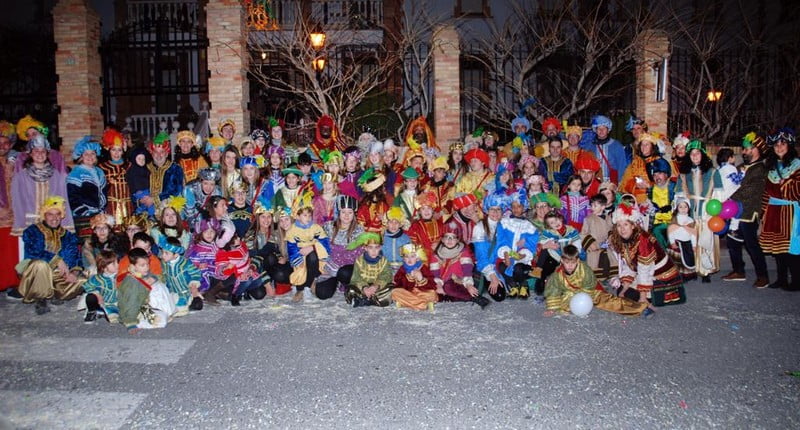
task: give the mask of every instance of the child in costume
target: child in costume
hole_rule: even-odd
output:
[[[195,237],[192,244],[186,252],[185,257],[195,265],[200,271],[201,276],[198,291],[204,294],[205,303],[212,305],[216,305],[216,293],[221,290],[216,274],[216,255],[218,251],[216,244],[216,239],[219,229],[219,223],[216,219],[202,217],[197,224]]]
[[[696,276],[696,266],[695,249],[697,245],[697,232],[695,220],[691,216],[691,209],[689,200],[681,196],[677,196],[673,203],[674,209],[672,219],[667,229],[667,235],[669,246],[663,249],[671,256],[684,280],[694,279]]]
[[[177,238],[162,236],[159,245],[161,249],[162,271],[165,283],[169,291],[176,298],[176,316],[186,316],[190,310],[203,310],[203,301],[199,291],[200,281],[202,276],[199,269],[189,260],[183,257],[185,250]]]
[[[241,238],[245,236],[251,225],[253,220],[252,212],[252,207],[247,199],[247,186],[243,183],[239,183],[233,186],[232,198],[228,207],[228,215],[235,227],[236,234]]]
[[[150,262],[147,252],[140,248],[132,248],[127,255],[130,262],[129,271],[122,276],[118,291],[118,301],[120,321],[128,329],[129,333],[134,334],[142,329],[164,328],[176,312],[173,300],[164,284],[159,277],[150,273]]]
[[[349,245],[347,249],[356,249],[363,246],[364,253],[355,260],[352,276],[345,292],[345,298],[348,304],[352,303],[353,307],[368,306],[378,306],[383,307],[388,306],[391,302],[392,283],[394,274],[390,263],[382,253],[381,237],[377,233],[366,232],[359,235],[357,239]]]
[[[388,201],[389,197],[384,186],[386,182],[386,177],[383,173],[377,172],[372,168],[368,168],[359,179],[358,184],[364,193],[357,212],[357,220],[364,228],[368,232],[375,232],[382,235],[383,229],[383,218],[390,208]]]
[[[89,226],[91,217],[105,211],[106,201],[105,189],[107,184],[104,172],[96,165],[101,148],[97,142],[92,141],[91,137],[85,136],[75,144],[72,156],[77,163],[67,177],[66,185],[69,202],[75,224],[75,231],[82,239],[91,236],[91,230]]]
[[[566,223],[571,226],[577,231],[581,230],[584,218],[591,212],[588,196],[582,192],[582,182],[580,176],[573,176],[566,182],[566,192],[560,197],[561,205],[561,212]]]
[[[581,232],[582,242],[582,248],[586,250],[586,261],[588,265],[593,271],[594,275],[598,280],[603,281],[617,275],[618,271],[616,259],[613,258],[608,250],[608,239],[609,233],[613,227],[610,216],[605,215],[606,201],[606,197],[601,194],[597,194],[590,199],[590,205],[592,212],[585,218]]]
[[[313,295],[314,284],[330,253],[330,245],[328,237],[321,226],[313,223],[312,217],[311,196],[309,191],[298,204],[299,208],[295,210],[296,216],[295,221],[286,234],[287,250],[289,254],[289,258],[293,271],[290,277],[291,284],[296,287],[296,292],[292,300],[296,302],[302,301],[305,295]],[[308,289],[308,293],[303,292]]]
[[[102,250],[96,258],[97,270],[99,273],[92,276],[82,285],[85,294],[86,314],[83,322],[89,323],[94,322],[97,318],[98,313],[102,314],[111,323],[117,323],[119,320],[119,313],[117,295],[117,272],[119,267],[116,253],[110,250]]]
[[[475,253],[477,270],[482,275],[478,289],[481,294],[486,290],[496,302],[503,301],[506,297],[506,290],[503,285],[503,279],[495,269],[495,261],[491,254],[496,245],[496,233],[506,207],[510,205],[510,197],[505,195],[492,194],[484,199],[483,206],[486,217],[476,224],[471,235],[471,241]]]
[[[545,223],[548,227],[541,232],[539,239],[539,250],[537,262],[537,267],[541,269],[540,278],[536,285],[537,302],[541,301],[546,279],[556,270],[560,261],[563,248],[568,245],[574,245],[581,253],[581,259],[586,259],[582,252],[580,233],[571,226],[565,224],[564,218],[559,212],[551,211],[545,217]]]
[[[264,285],[266,278],[266,273],[259,273],[256,267],[251,261],[248,250],[243,241],[235,234],[230,242],[217,252],[215,261],[217,276],[222,279],[229,279],[233,276],[233,281],[230,296],[232,306],[239,306],[242,297],[247,293],[252,299],[261,300],[266,296],[266,289]]]
[[[425,254],[422,248],[412,243],[402,247],[403,264],[394,276],[394,287],[391,294],[392,299],[398,308],[403,307],[419,310],[427,309],[430,311],[434,311],[434,303],[438,301],[438,295],[436,291],[436,284],[428,267],[424,262]]]
[[[417,214],[417,207],[418,187],[420,175],[415,168],[409,166],[402,172],[403,182],[400,191],[394,199],[392,206],[401,208],[408,219],[415,219]],[[435,205],[435,202],[430,202],[434,205]]]
[[[624,315],[642,315],[647,318],[653,315],[653,311],[646,302],[636,302],[624,297],[616,297],[604,291],[596,279],[591,268],[579,258],[579,250],[572,245],[567,245],[563,251],[560,265],[551,276],[547,278],[544,294],[546,301],[546,310],[543,316],[550,317],[557,312],[568,313],[570,309],[570,300],[576,293],[583,292],[589,294],[593,300],[594,306],[599,309]]]
[[[440,242],[444,228],[444,223],[441,218],[434,218],[435,213],[434,208],[436,204],[436,195],[432,192],[427,192],[417,196],[415,205],[418,209],[419,219],[413,221],[407,232],[411,242],[421,246],[428,256],[433,253],[433,248]]]
[[[525,218],[524,214],[526,206],[525,202],[519,200],[523,195],[518,193],[510,197],[508,204],[511,211],[511,216],[502,218],[497,228],[494,246],[490,254],[495,261],[496,270],[503,278],[508,297],[527,299],[529,295],[529,291],[535,281],[537,273],[534,269],[535,256],[539,237],[539,233],[532,223]]]
[[[397,271],[403,262],[400,250],[405,245],[412,241],[404,231],[408,229],[410,225],[403,212],[400,208],[393,207],[384,214],[384,221],[385,231],[383,234],[383,242],[382,249],[383,255],[388,261],[393,273]]]
[[[437,246],[431,258],[430,269],[437,287],[436,291],[443,301],[471,301],[483,308],[491,302],[480,295],[478,290],[475,286],[473,278],[474,258],[470,248],[463,243],[459,235],[460,231],[458,225],[450,220],[445,226],[443,238]]]

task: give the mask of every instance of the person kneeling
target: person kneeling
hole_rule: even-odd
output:
[[[405,307],[420,310],[426,309],[433,311],[434,303],[438,301],[434,279],[428,267],[424,264],[425,254],[422,248],[412,243],[402,247],[401,252],[404,262],[393,278],[395,287],[392,291],[391,297],[395,301],[398,308]]]
[[[599,309],[624,315],[643,315],[648,318],[653,313],[646,302],[638,302],[622,297],[617,297],[605,292],[597,281],[593,271],[579,256],[580,252],[574,245],[566,245],[562,252],[560,265],[551,276],[547,278],[544,294],[546,302],[546,310],[543,315],[548,317],[553,315],[557,312],[568,313],[570,309],[570,300],[576,293],[585,292],[591,296],[595,307]]]
[[[130,264],[127,274],[121,274],[121,280],[118,291],[118,301],[120,321],[128,330],[133,335],[142,329],[164,328],[176,312],[174,303],[166,287],[159,277],[150,273],[150,262],[148,253],[142,248],[133,248],[127,253]]]
[[[345,291],[345,297],[348,304],[352,303],[353,307],[366,306],[379,306],[384,307],[390,305],[392,298],[392,290],[393,270],[388,260],[382,253],[381,235],[371,232],[366,232],[359,235],[355,242],[349,245],[347,249],[354,249],[359,246],[364,246],[365,252],[355,260],[351,280]]]

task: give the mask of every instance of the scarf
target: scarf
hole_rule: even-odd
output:
[[[383,255],[382,250],[377,257],[373,259],[365,252],[363,255],[364,261],[368,264],[372,265],[377,264],[383,257]]]
[[[407,275],[411,273],[414,270],[419,269],[422,265],[422,261],[418,260],[415,264],[411,265],[409,265],[404,262],[402,266],[404,269]]]
[[[296,220],[295,223],[296,226],[302,229],[306,229],[310,228],[313,224],[313,220],[311,221],[307,224],[303,224],[298,220]]]
[[[399,238],[403,233],[403,231],[402,229],[398,229],[398,231],[394,233],[387,231],[385,233],[386,236],[393,239]]]
[[[27,172],[35,182],[47,182],[51,178],[54,173],[54,169],[52,165],[48,163],[42,168],[37,168],[32,164],[27,167]]]
[[[440,246],[437,252],[437,256],[445,260],[451,260],[458,257],[463,249],[464,245],[461,241],[457,245],[452,248],[448,248],[444,245]]]

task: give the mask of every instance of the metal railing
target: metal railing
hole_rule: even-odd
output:
[[[383,24],[383,12],[384,4],[383,0],[312,0],[310,4],[311,12],[310,17],[312,21],[318,23],[328,29],[349,29],[353,30],[377,28]],[[299,10],[298,0],[277,0],[272,2],[272,16],[278,24],[281,29],[291,28],[295,24]]]
[[[146,22],[166,21],[171,25],[178,28],[193,27],[200,25],[198,13],[199,9],[197,0],[129,0],[127,3],[127,24]]]

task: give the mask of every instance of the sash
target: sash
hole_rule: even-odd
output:
[[[800,255],[800,240],[797,240],[798,235],[800,235],[800,202],[776,198],[777,197],[770,197],[768,203],[769,205],[780,206],[792,206],[794,211],[792,215],[793,220],[792,225],[792,229],[790,235],[790,244],[789,253],[793,255]]]

